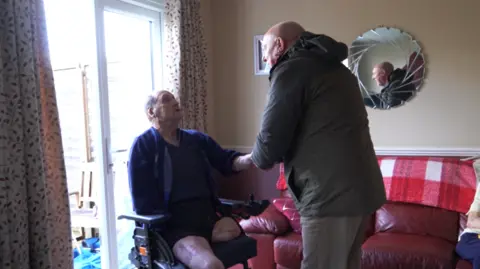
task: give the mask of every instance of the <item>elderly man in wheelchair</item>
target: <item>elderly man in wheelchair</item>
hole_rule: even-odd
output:
[[[235,217],[239,215],[245,218],[249,215],[259,215],[266,207],[269,201],[255,202],[252,198],[246,202],[223,200],[217,198],[215,184],[212,175],[212,167],[226,176],[248,168],[252,165],[250,155],[244,155],[234,151],[222,149],[212,138],[198,131],[178,129],[178,125],[182,118],[182,110],[174,96],[170,92],[161,91],[151,95],[148,99],[145,109],[148,118],[153,126],[136,138],[131,149],[128,165],[129,181],[135,215],[123,215],[118,219],[129,219],[136,222],[134,237],[135,244],[129,256],[132,263],[139,269],[159,268],[222,269],[241,263],[248,269],[247,260],[256,256],[256,241],[244,234]]]

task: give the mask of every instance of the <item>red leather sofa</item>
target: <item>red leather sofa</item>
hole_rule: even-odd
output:
[[[459,234],[463,229],[466,223],[465,215],[437,208],[405,203],[394,203],[388,202],[372,216],[366,232],[365,240],[362,247],[362,269],[392,269],[396,268],[421,269],[445,269],[449,268],[464,269],[472,269],[471,263],[459,259],[455,254],[455,247]],[[272,204],[262,215],[242,221],[241,225],[246,232],[258,240],[258,256],[250,261],[251,269],[299,269],[302,257],[302,243],[300,231],[295,232],[292,228],[292,222],[298,220],[289,219]]]

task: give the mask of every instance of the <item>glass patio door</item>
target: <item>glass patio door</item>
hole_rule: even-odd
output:
[[[127,163],[129,150],[136,136],[140,134],[150,127],[144,109],[147,96],[155,89],[160,89],[162,85],[161,54],[161,15],[160,2],[155,6],[117,0],[97,0],[96,11],[98,74],[101,123],[101,141],[103,154],[103,170],[104,180],[100,187],[104,206],[102,211],[103,215],[102,250],[102,268],[133,268],[127,256],[133,244],[132,234],[134,227],[134,223],[130,221],[116,221],[119,215],[132,212],[132,207],[127,174]]]

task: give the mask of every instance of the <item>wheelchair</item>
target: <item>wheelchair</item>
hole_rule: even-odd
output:
[[[119,220],[123,219],[135,221],[136,225],[133,237],[134,241],[134,245],[129,255],[129,259],[134,266],[138,269],[188,269],[187,267],[176,260],[171,249],[163,238],[159,234],[154,232],[155,227],[169,220],[169,215],[141,215],[133,214],[131,215],[122,215],[118,217]],[[242,232],[240,236],[228,242],[214,243],[212,245],[213,252],[226,268],[239,264],[243,265],[244,269],[248,269],[248,260],[256,256],[257,254],[256,240],[246,235]],[[220,203],[217,209],[223,217],[228,216],[238,218],[247,219],[251,216],[257,216],[263,212],[270,204],[268,200],[255,201],[253,195],[250,195],[249,201],[243,201],[220,199]]]

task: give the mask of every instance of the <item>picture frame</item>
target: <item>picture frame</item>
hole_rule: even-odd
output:
[[[253,40],[254,42],[253,46],[254,50],[254,71],[255,75],[269,75],[269,69],[268,69],[266,64],[263,60],[262,44],[263,36],[264,35],[255,35]]]

